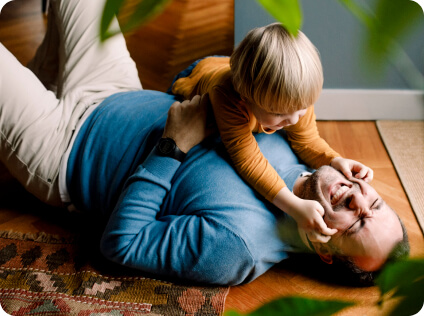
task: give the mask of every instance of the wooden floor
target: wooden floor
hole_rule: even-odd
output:
[[[320,133],[334,149],[344,156],[361,161],[374,169],[375,177],[372,184],[381,195],[398,213],[407,227],[411,244],[412,257],[424,257],[424,242],[422,233],[418,225],[398,178],[380,138],[374,122],[347,122],[318,122]],[[343,311],[340,315],[384,315],[390,306],[386,306],[381,310],[374,306],[378,298],[378,291],[375,287],[367,288],[353,288],[337,286],[296,271],[293,267],[283,262],[272,269],[251,283],[242,286],[232,287],[226,301],[226,310],[235,309],[242,312],[248,312],[277,297],[295,295],[328,299],[340,299],[358,301],[358,306]],[[20,188],[0,166],[0,230],[12,229],[23,232],[33,232],[44,231],[48,233],[66,234],[73,222],[63,221],[56,216],[52,216],[52,211],[36,201],[24,192]],[[44,23],[41,11],[40,0],[15,0],[7,4],[0,14],[0,42],[4,45],[24,64],[28,62],[43,37],[44,29]],[[131,47],[137,46],[133,42]]]

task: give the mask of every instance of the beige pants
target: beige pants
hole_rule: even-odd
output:
[[[0,159],[27,190],[46,203],[57,206],[61,205],[58,187],[58,175],[61,158],[67,148],[78,121],[87,109],[98,104],[107,97],[118,92],[142,89],[136,67],[128,52],[122,33],[100,44],[98,33],[105,0],[51,0],[46,35],[34,58],[29,65],[30,70],[20,64],[12,54],[0,43]],[[113,26],[117,29],[118,25],[115,19]]]

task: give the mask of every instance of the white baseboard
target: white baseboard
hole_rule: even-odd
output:
[[[315,112],[318,120],[424,120],[424,91],[418,90],[383,90],[349,89],[324,89],[319,99],[315,105]]]

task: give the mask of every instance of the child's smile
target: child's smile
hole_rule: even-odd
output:
[[[308,109],[303,109],[290,114],[274,113],[266,111],[256,106],[252,107],[252,111],[255,116],[260,124],[265,128],[273,130],[279,130],[285,127],[296,124],[302,116],[304,116],[307,110]]]

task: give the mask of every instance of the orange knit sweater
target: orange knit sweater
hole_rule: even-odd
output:
[[[190,99],[195,95],[209,94],[216,122],[223,142],[239,174],[257,191],[268,200],[272,202],[279,191],[285,187],[285,183],[263,155],[252,133],[257,132],[271,133],[274,131],[265,131],[250,110],[241,102],[239,94],[234,90],[231,79],[231,72],[228,58],[218,57],[208,57],[199,62],[188,77],[178,79],[171,88],[174,94],[182,95],[186,99]],[[313,106],[310,106],[304,116],[294,125],[284,128],[292,148],[301,159],[313,169],[330,163],[332,159],[339,156],[319,135],[316,124],[316,119]]]

